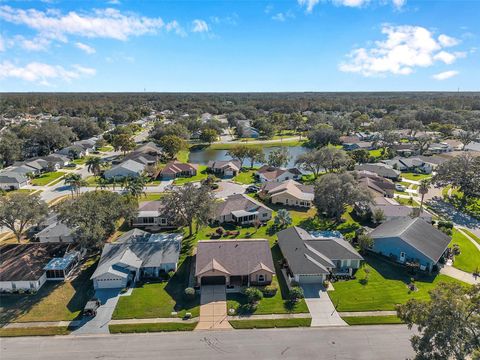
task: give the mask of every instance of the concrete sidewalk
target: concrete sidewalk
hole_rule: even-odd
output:
[[[472,274],[458,269],[451,266],[445,266],[440,269],[440,273],[451,277],[464,282],[472,285],[479,284],[480,284],[480,277],[475,278]]]

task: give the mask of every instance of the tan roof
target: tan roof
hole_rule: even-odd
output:
[[[262,239],[242,239],[236,240],[230,239],[228,240],[203,240],[198,242],[196,258],[196,266],[195,275],[198,276],[211,270],[216,270],[233,276],[246,275],[256,272],[260,270],[264,270],[273,274],[275,273],[273,261],[268,240]]]
[[[163,174],[167,173],[174,174],[185,171],[197,170],[198,166],[194,164],[187,163],[183,163],[178,161],[172,161],[168,163],[167,163],[165,167],[162,169],[161,173]]]
[[[301,173],[298,169],[294,168],[288,169],[277,168],[266,165],[264,165],[259,170],[258,168],[257,173],[263,175],[263,178],[264,177],[269,180],[273,180],[277,178],[281,175],[287,172],[289,172],[293,174],[300,175]]]
[[[280,183],[272,183],[268,182],[263,186],[262,190],[272,197],[275,196],[286,193],[296,198],[303,200],[313,200],[314,196],[314,187],[309,185],[303,185],[299,183],[294,180],[287,180]]]
[[[256,200],[244,194],[236,194],[227,197],[224,201],[219,203],[216,210],[216,215],[219,216],[227,215],[235,211],[243,210],[244,211],[251,212],[258,211],[259,208],[262,208],[268,211],[273,211],[263,204]]]

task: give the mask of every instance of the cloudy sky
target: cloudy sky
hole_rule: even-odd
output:
[[[444,0],[349,0],[201,1],[135,1],[131,0],[75,1],[46,0],[42,1],[0,1],[0,91],[329,91],[480,90],[480,20],[480,1]]]

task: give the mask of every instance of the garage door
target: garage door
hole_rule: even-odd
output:
[[[96,279],[94,284],[94,288],[97,289],[102,289],[125,288],[126,286],[126,279]]]
[[[324,276],[322,275],[300,275],[299,278],[299,283],[302,284],[322,284],[324,279]]]
[[[224,276],[210,276],[206,277],[202,277],[201,284],[204,285],[224,285],[226,284],[226,280]]]

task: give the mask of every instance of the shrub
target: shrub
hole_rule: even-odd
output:
[[[249,303],[251,304],[255,303],[259,301],[263,298],[263,294],[258,288],[252,287],[250,287],[246,289],[245,288],[244,293],[247,298]]]
[[[278,290],[278,287],[275,285],[267,285],[269,286],[265,286],[262,290],[264,296],[267,297],[271,297],[275,296]]]
[[[449,221],[445,221],[442,220],[438,221],[438,226],[439,228],[442,227],[449,229],[453,229],[453,223]]]
[[[168,273],[168,278],[171,279],[175,274],[176,273],[172,270],[171,269]]]
[[[184,293],[187,299],[191,299],[190,300],[195,298],[195,289],[191,287],[187,287],[184,291]]]
[[[299,287],[293,287],[289,292],[289,297],[291,301],[297,301],[300,299],[304,298],[304,294],[302,289]]]

